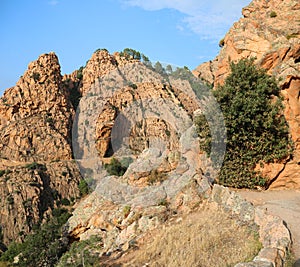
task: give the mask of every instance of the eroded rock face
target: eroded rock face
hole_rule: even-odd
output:
[[[161,151],[167,150],[171,152],[164,155],[163,162],[154,169],[142,170],[144,166],[138,166],[125,178],[130,185],[146,186],[150,183],[156,183],[158,175],[163,181],[166,173],[176,168],[180,156],[179,147],[180,134],[192,126],[192,118],[194,111],[200,108],[190,84],[181,84],[188,81],[175,80],[172,76],[171,85],[164,81],[164,77],[141,62],[123,57],[116,53],[110,56],[106,50],[101,50],[94,53],[82,73],[82,87],[83,95],[77,113],[74,129],[78,137],[74,141],[76,158],[87,168],[94,170],[103,169],[96,161],[108,163],[110,157],[124,158],[124,156],[136,159],[151,147],[162,146]]]
[[[30,63],[27,70],[14,87],[7,90],[0,101],[0,197],[1,201],[0,222],[3,234],[3,240],[5,244],[15,241],[21,241],[27,233],[31,230],[33,225],[41,223],[47,216],[51,216],[51,209],[55,208],[58,201],[64,198],[70,199],[78,197],[79,193],[77,185],[80,178],[79,172],[76,165],[72,160],[71,135],[71,129],[74,111],[69,99],[69,94],[62,80],[58,59],[54,52],[40,56],[37,60]]]
[[[77,185],[80,175],[76,165],[71,162],[51,162],[43,164],[34,163],[6,168],[3,175],[1,176],[0,187],[1,202],[0,203],[0,222],[4,236],[3,243],[8,244],[13,241],[22,241],[27,233],[31,231],[33,226],[44,222],[44,219],[51,216],[51,209],[55,208],[60,200],[65,198],[69,199],[78,197],[78,189]]]
[[[70,144],[71,140],[70,131],[72,122],[73,110],[68,99],[67,93],[62,83],[62,78],[60,74],[60,67],[57,56],[53,53],[40,56],[36,61],[29,64],[28,69],[20,79],[15,86],[6,91],[0,101],[0,157],[19,162],[42,161],[71,159],[72,155]]]
[[[299,101],[300,79],[300,25],[297,20],[300,14],[300,3],[296,0],[289,0],[285,1],[279,0],[254,0],[248,6],[243,9],[243,18],[236,22],[225,36],[224,41],[224,45],[219,54],[214,60],[205,63],[197,67],[193,73],[197,76],[216,86],[223,83],[229,72],[230,61],[235,61],[245,58],[256,57],[255,63],[259,66],[266,69],[269,74],[274,76],[278,79],[284,99],[285,111],[285,116],[289,125],[292,138],[295,144],[295,149],[292,161],[293,176],[288,175],[287,170],[290,174],[290,166],[281,172],[270,178],[272,180],[276,176],[276,180],[270,187],[300,187],[300,179],[295,177],[300,177],[300,169],[298,164],[300,161],[300,141],[299,137],[300,119],[299,115],[300,105]]]
[[[173,89],[162,84],[147,83],[136,84],[136,88],[127,87],[118,92],[111,98],[107,102],[98,118],[96,125],[96,132],[97,148],[100,156],[104,157],[107,153],[110,145],[112,128],[118,115],[129,106],[138,105],[144,101],[150,100],[157,103],[151,106],[161,106],[166,99],[170,99],[170,95],[172,95],[176,98]],[[149,148],[150,138],[158,138],[167,142],[168,142],[167,148],[172,150],[178,148],[178,139],[174,130],[168,122],[160,118],[160,114],[156,115],[153,109],[153,117],[144,118],[145,114],[136,114],[135,119],[137,122],[133,125],[123,125],[131,128],[129,135],[129,146],[133,153],[137,154],[141,153],[144,149]],[[122,128],[122,124],[118,127]],[[197,108],[194,105],[194,110]]]
[[[95,80],[106,75],[110,72],[120,67],[121,67],[130,62],[137,62],[137,60],[131,59],[127,59],[121,56],[117,52],[112,56],[107,50],[103,49],[101,50],[97,50],[92,56],[87,63],[82,73],[83,75],[81,92],[84,96],[89,90],[90,92],[91,87],[95,82]]]

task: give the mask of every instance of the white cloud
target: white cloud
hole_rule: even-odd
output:
[[[186,15],[179,28],[178,24],[176,28],[184,29],[182,28],[188,29],[199,35],[204,39],[208,39],[217,40],[223,36],[234,22],[238,20],[241,16],[241,10],[251,2],[251,0],[216,0],[212,1],[202,0],[123,0],[124,3],[130,6],[136,6],[151,11],[163,9],[167,8],[176,10]]]

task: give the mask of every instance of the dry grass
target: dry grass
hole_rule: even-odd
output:
[[[201,211],[188,216],[181,221],[156,231],[152,238],[145,243],[137,250],[124,257],[121,266],[140,266],[163,267],[161,266],[174,267],[182,266],[191,267],[220,267],[233,266],[238,262],[251,260],[257,254],[261,247],[255,231],[247,226],[241,226],[238,222],[222,211],[211,207],[206,207]]]

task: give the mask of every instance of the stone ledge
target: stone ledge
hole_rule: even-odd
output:
[[[225,211],[230,212],[238,217],[242,222],[249,223],[254,223],[259,226],[259,232],[260,240],[263,246],[258,255],[250,262],[237,264],[235,267],[283,267],[287,253],[290,249],[292,242],[290,232],[281,218],[268,214],[266,210],[254,206],[236,193],[231,191],[227,188],[219,185],[214,185],[212,190],[211,201],[215,202],[222,207]]]

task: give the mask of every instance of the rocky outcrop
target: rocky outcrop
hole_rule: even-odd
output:
[[[255,223],[259,228],[259,233],[260,241],[262,244],[262,248],[257,256],[250,262],[238,264],[234,267],[271,266],[281,267],[285,266],[285,260],[290,249],[292,242],[289,230],[283,220],[276,216],[271,215],[265,210],[259,207],[254,207],[252,204],[241,197],[236,193],[222,186],[214,185],[211,195],[211,200],[221,206],[225,210],[234,216],[238,216],[240,221],[248,224]]]
[[[45,218],[51,216],[51,209],[55,208],[61,199],[66,198],[70,200],[78,197],[79,193],[77,185],[80,177],[76,164],[72,161],[71,130],[74,110],[69,100],[69,93],[61,79],[60,68],[57,56],[53,52],[39,56],[37,60],[30,63],[27,70],[14,87],[6,90],[0,101],[0,192],[1,203],[0,222],[4,244],[22,240],[34,225],[42,223]]]
[[[138,62],[138,60],[130,59],[126,58],[122,56],[117,52],[112,56],[106,49],[97,49],[92,56],[88,61],[82,72],[83,77],[82,80],[82,84],[81,91],[84,96],[91,88],[97,79],[102,77],[108,74],[112,71],[127,64],[127,63]]]
[[[265,210],[258,207],[254,207],[251,203],[245,200],[237,193],[217,184],[212,187],[207,187],[200,183],[191,183],[174,198],[163,201],[154,206],[144,207],[137,205],[119,205],[103,198],[96,191],[78,205],[69,220],[67,226],[67,236],[73,240],[86,240],[93,236],[101,237],[102,245],[96,248],[97,254],[100,262],[113,262],[136,248],[137,244],[142,244],[147,241],[152,230],[174,223],[191,213],[201,206],[202,208],[209,203],[211,207],[221,208],[233,218],[243,225],[248,225],[254,231],[258,231],[259,237],[262,247],[257,256],[250,262],[236,264],[235,267],[260,266],[272,266],[283,267],[292,243],[290,233],[284,222],[278,217],[271,215]],[[202,177],[202,181],[207,180]],[[151,264],[151,258],[148,262]]]
[[[184,188],[175,198],[169,199],[157,199],[156,204],[148,205],[146,198],[144,201],[146,206],[136,205],[136,203],[128,204],[116,204],[104,197],[96,190],[77,206],[67,224],[66,233],[71,240],[85,240],[94,235],[101,237],[103,241],[103,247],[97,248],[100,257],[107,255],[112,255],[112,260],[116,254],[121,254],[131,249],[138,240],[142,240],[148,232],[158,227],[162,227],[176,213],[185,214],[195,209],[204,200],[211,188],[200,184],[194,183],[194,179],[190,179],[191,183]],[[204,177],[198,179],[208,182]]]
[[[255,63],[260,67],[265,68],[270,75],[274,75],[278,81],[284,98],[285,112],[285,116],[290,127],[291,136],[295,145],[295,149],[292,160],[286,168],[270,177],[270,180],[275,180],[270,186],[271,188],[292,187],[300,188],[300,168],[298,163],[300,162],[300,137],[299,133],[300,123],[299,113],[300,109],[299,97],[300,81],[300,25],[297,20],[300,13],[300,6],[299,1],[295,0],[281,1],[283,0],[254,0],[248,6],[243,9],[243,18],[234,24],[225,37],[220,43],[223,46],[219,54],[214,60],[205,63],[196,68],[193,73],[197,76],[214,85],[223,84],[225,79],[229,72],[229,66],[231,61],[236,61],[243,58],[256,57]]]
[[[51,216],[51,210],[57,206],[61,199],[75,199],[79,195],[77,184],[81,176],[72,158],[72,154],[82,156],[89,155],[91,149],[95,149],[98,158],[109,157],[113,145],[113,156],[121,157],[129,151],[132,158],[139,160],[129,168],[128,173],[119,181],[134,187],[160,186],[157,191],[150,194],[145,192],[138,196],[137,202],[147,206],[155,205],[169,196],[180,193],[175,204],[180,207],[197,201],[187,195],[192,192],[197,196],[198,190],[190,191],[181,188],[179,175],[188,181],[198,183],[198,170],[201,174],[199,163],[193,164],[200,154],[190,153],[190,146],[197,146],[189,142],[192,132],[186,133],[187,129],[191,127],[193,112],[199,108],[191,93],[192,89],[174,78],[173,85],[167,85],[162,76],[137,60],[122,56],[118,53],[111,55],[105,50],[97,50],[85,66],[62,78],[57,56],[53,53],[41,55],[37,60],[29,64],[28,69],[15,86],[7,90],[0,101],[0,170],[1,178],[0,195],[3,200],[0,224],[3,230],[5,243],[22,240],[35,224],[41,223],[46,217]],[[118,140],[129,129],[127,147],[119,147],[118,142],[113,144],[112,139]],[[177,185],[171,183],[162,185],[171,170],[176,177]],[[98,169],[90,166],[89,178],[100,178],[94,174]],[[123,115],[128,115],[128,119],[133,119],[128,126],[126,119],[122,121]],[[77,150],[77,144],[87,143],[87,146]],[[143,170],[146,161],[150,170]],[[105,210],[105,206],[101,204],[96,208]],[[177,169],[179,161],[185,166]],[[75,138],[82,133],[82,139],[78,140]],[[101,190],[108,192],[104,184]],[[155,169],[151,164],[157,162]],[[130,190],[125,197],[130,197]],[[149,194],[148,198],[144,199],[145,194]],[[85,175],[84,169],[79,170]],[[109,214],[109,220],[113,217]],[[88,162],[92,162],[89,157]]]
[[[67,91],[63,85],[57,56],[53,53],[40,56],[36,61],[29,64],[28,69],[20,79],[15,86],[6,91],[0,101],[0,158],[18,162],[46,161],[71,159],[72,153],[70,145],[71,141],[71,135],[70,131],[72,123],[73,110],[68,99]]]
[[[94,177],[103,178],[96,171],[102,167],[101,162],[108,163],[107,158],[116,157],[120,159],[124,157],[139,158],[148,148],[159,147],[161,155],[165,149],[170,152],[163,154],[162,164],[157,164],[155,171],[150,163],[149,170],[141,170],[143,167],[138,167],[126,176],[126,180],[130,185],[146,185],[160,180],[155,176],[166,176],[167,172],[175,169],[180,156],[180,137],[192,124],[192,117],[195,110],[200,109],[194,92],[189,84],[181,84],[179,79],[174,78],[169,83],[165,81],[163,76],[139,61],[125,59],[116,53],[112,57],[104,49],[94,53],[82,72],[82,88],[87,88],[84,92],[76,114],[76,120],[73,128],[76,134],[73,140],[75,144],[74,155],[80,161],[82,166],[86,165],[86,169],[92,169]],[[95,75],[85,79],[89,69],[97,72],[99,76]],[[106,64],[112,67],[106,72]],[[89,84],[89,89],[85,84]]]

